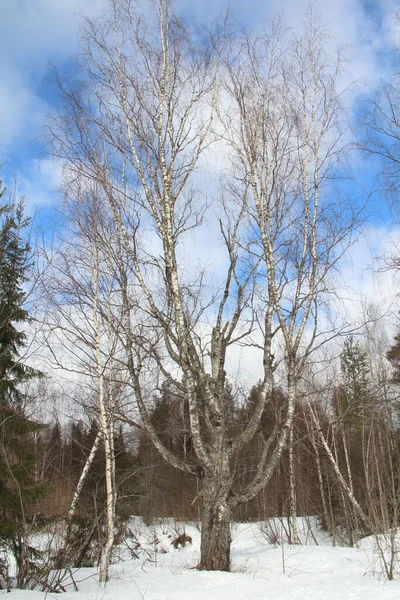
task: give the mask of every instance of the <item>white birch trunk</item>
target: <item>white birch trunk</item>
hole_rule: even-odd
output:
[[[210,452],[215,468],[213,476],[206,475],[203,487],[203,510],[201,526],[201,558],[199,568],[203,570],[211,570],[230,571],[230,552],[231,538],[230,531],[231,509],[229,494],[231,482],[228,447],[223,433],[219,440],[213,440],[213,448]]]
[[[115,509],[116,501],[115,478],[114,433],[114,419],[111,406],[110,391],[107,399],[104,379],[105,375],[101,350],[101,336],[99,314],[99,261],[96,232],[96,216],[94,213],[93,218],[94,241],[92,249],[93,255],[92,271],[93,285],[93,322],[97,377],[97,397],[100,416],[100,425],[104,443],[105,455],[106,512],[106,518],[105,539],[102,544],[100,562],[99,582],[104,583],[109,580],[109,566],[115,534]]]
[[[90,452],[80,476],[73,496],[64,527],[60,549],[60,550],[57,556],[57,562],[59,567],[62,568],[71,530],[72,521],[75,515],[79,499],[86,480],[98,449],[102,439],[102,433],[100,430],[97,434]]]
[[[293,437],[293,422],[290,429],[289,438],[289,444],[288,448],[289,452],[289,476],[290,498],[290,519],[292,534],[292,542],[295,544],[299,544],[299,538],[297,522],[297,508],[296,487],[294,467],[294,460]]]
[[[115,511],[116,501],[115,478],[115,467],[114,446],[113,442],[114,434],[114,429],[113,424],[107,428],[107,442],[105,439],[105,456],[106,468],[105,472],[106,490],[106,531],[105,540],[101,549],[99,581],[103,583],[107,582],[109,578],[109,568],[112,550],[115,537]]]
[[[102,438],[102,433],[100,430],[97,434],[90,452],[80,476],[78,483],[75,490],[74,494],[67,517],[67,521],[70,522],[73,518],[75,514],[80,495],[88,475]]]
[[[349,485],[346,481],[341,472],[338,463],[335,459],[323,433],[316,413],[310,403],[309,408],[322,445],[330,462],[336,477],[341,487],[343,493],[347,498],[354,509],[356,515],[360,518],[362,522],[368,526],[370,526],[369,519],[362,509]]]
[[[318,442],[315,438],[315,432],[313,426],[307,418],[306,423],[308,433],[315,455],[317,470],[318,480],[323,512],[324,517],[328,531],[328,532],[332,537],[335,542],[334,534],[335,534],[330,515],[328,510],[328,506],[324,487],[323,482],[320,454]]]

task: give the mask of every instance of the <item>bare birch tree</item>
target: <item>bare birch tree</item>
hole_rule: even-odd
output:
[[[379,160],[383,178],[381,183],[388,199],[393,205],[397,212],[398,204],[400,177],[400,88],[399,74],[395,73],[389,82],[383,82],[375,96],[367,104],[367,109],[363,115],[363,120],[365,128],[365,138],[361,144],[368,155]]]
[[[78,384],[87,387],[89,396],[95,398],[93,406],[87,400],[85,408],[95,415],[100,425],[100,429],[79,480],[67,519],[63,546],[68,546],[68,535],[78,500],[100,442],[104,443],[105,463],[106,517],[100,557],[100,582],[106,582],[109,578],[109,566],[116,528],[116,511],[117,493],[115,477],[115,457],[114,446],[116,411],[121,389],[122,379],[117,377],[118,349],[118,332],[114,320],[119,313],[114,308],[113,291],[115,284],[110,268],[111,253],[103,254],[112,233],[106,224],[95,186],[78,178],[74,181],[69,181],[66,191],[65,212],[68,236],[57,250],[45,256],[45,266],[42,284],[48,307],[48,311],[45,317],[45,330],[47,334],[47,347],[50,351],[52,366],[79,377]],[[62,352],[53,349],[57,340],[62,344]]]
[[[278,336],[282,349],[288,399],[287,415],[278,437],[278,447],[284,447],[291,436],[293,413],[299,380],[312,352],[323,343],[341,332],[329,328],[326,310],[332,290],[332,275],[338,261],[349,244],[359,216],[358,209],[352,210],[346,199],[339,199],[332,182],[345,172],[348,141],[341,98],[344,92],[342,52],[334,47],[319,18],[310,10],[299,33],[285,31],[280,21],[276,20],[261,34],[247,36],[232,46],[226,62],[229,75],[226,91],[230,102],[221,117],[232,152],[232,163],[237,178],[241,180],[242,194],[247,196],[247,218],[253,234],[252,249],[260,262],[257,290],[264,356],[271,356],[273,336]],[[290,504],[295,537],[295,500],[294,484],[290,482]],[[251,497],[266,482],[264,477],[252,485],[246,497]],[[293,463],[293,445],[289,443],[289,464]],[[237,111],[232,111],[231,102]]]
[[[311,350],[334,332],[324,332],[319,320],[324,297],[329,291],[329,275],[343,251],[355,217],[350,210],[346,218],[346,206],[323,189],[338,172],[345,152],[340,125],[340,56],[331,63],[319,22],[312,19],[303,35],[243,36],[238,42],[223,27],[217,27],[212,39],[196,38],[173,12],[169,0],[153,2],[146,13],[128,0],[113,0],[107,13],[97,22],[85,20],[79,84],[57,80],[62,101],[60,112],[49,125],[53,154],[68,163],[68,173],[99,185],[115,226],[115,239],[107,246],[114,257],[114,277],[119,283],[120,316],[113,321],[125,354],[123,362],[145,429],[163,458],[173,466],[200,478],[202,485],[201,569],[230,570],[230,518],[236,506],[255,497],[267,484],[287,444],[292,422],[297,382]],[[173,454],[160,440],[151,422],[148,396],[164,380],[170,381],[188,407],[191,439],[197,460],[189,462]],[[229,426],[233,400],[227,389],[230,350],[246,345],[258,348],[262,382],[261,391],[247,424],[235,438]],[[244,490],[235,486],[235,456],[260,433],[260,419],[269,400],[278,361],[286,373],[287,403],[284,414],[278,414],[272,436],[261,440],[262,449],[254,479]],[[225,274],[215,282],[206,270],[188,265],[187,244],[204,230],[217,222],[222,243],[217,251],[224,253]],[[222,191],[211,207],[207,200],[210,190],[197,173],[223,153],[234,167],[221,181]],[[126,412],[120,417],[129,423],[130,417]]]

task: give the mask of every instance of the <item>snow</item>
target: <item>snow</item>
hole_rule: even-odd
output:
[[[301,545],[290,545],[285,540],[288,530],[286,521],[271,520],[267,527],[256,523],[241,523],[232,525],[232,573],[196,571],[200,555],[200,534],[197,525],[177,523],[171,520],[164,520],[148,528],[141,519],[136,518],[129,524],[133,535],[127,543],[116,548],[115,561],[111,568],[111,579],[106,586],[99,586],[96,568],[74,570],[74,578],[79,590],[74,592],[72,585],[68,585],[68,591],[60,596],[64,600],[173,600],[177,598],[196,600],[309,600],[387,600],[400,598],[400,580],[385,581],[374,538],[369,538],[362,541],[357,548],[333,546],[327,534],[317,529],[315,520],[299,519]],[[35,591],[12,590],[10,600],[37,600],[57,596]],[[179,550],[174,549],[170,541],[183,532],[192,537],[193,544]],[[278,537],[277,544],[269,544],[267,538],[272,530]],[[140,557],[133,560],[128,546]],[[0,597],[7,592],[1,590]]]

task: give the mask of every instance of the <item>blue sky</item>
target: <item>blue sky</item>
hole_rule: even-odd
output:
[[[57,201],[56,193],[57,169],[43,153],[42,131],[47,117],[57,101],[47,80],[52,64],[61,72],[68,70],[77,48],[81,12],[93,18],[103,10],[107,0],[3,0],[0,4],[0,21],[1,25],[0,48],[0,161],[5,162],[0,175],[8,185],[17,177],[20,194],[25,196],[28,209],[33,212],[36,206],[39,210],[39,221],[49,215]],[[390,73],[398,33],[394,17],[396,6],[395,0],[337,0],[333,1],[317,0],[312,4],[325,20],[335,37],[348,48],[350,78],[358,79],[357,92],[353,94],[352,114],[357,115],[360,109],[360,101],[356,94],[372,94],[379,84],[380,79]],[[219,14],[230,8],[237,19],[248,27],[257,28],[261,21],[279,11],[283,13],[291,26],[296,27],[309,4],[308,0],[245,0],[177,0],[178,11],[192,26],[209,24]],[[367,188],[373,180],[373,170],[370,165],[359,177]],[[383,204],[376,206],[375,215],[381,214],[387,221],[387,212]]]

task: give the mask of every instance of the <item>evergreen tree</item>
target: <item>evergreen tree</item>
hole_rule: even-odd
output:
[[[22,202],[15,206],[7,204],[0,207],[0,217],[2,221],[0,227],[0,403],[4,405],[20,405],[23,400],[20,384],[40,375],[37,371],[22,363],[20,359],[20,351],[26,346],[26,334],[21,328],[21,324],[29,322],[28,311],[24,308],[25,294],[23,286],[27,279],[27,272],[30,266],[30,245],[21,238],[22,234],[29,224],[29,219],[24,218],[24,208]]]
[[[346,477],[349,487],[356,498],[362,499],[368,497],[365,475],[365,456],[366,440],[372,432],[371,427],[377,425],[377,419],[371,419],[378,404],[378,398],[371,381],[370,374],[368,356],[360,343],[351,336],[345,340],[341,356],[342,384],[336,387],[333,394],[333,405],[338,417],[338,424],[335,450],[340,470]],[[340,519],[344,517],[346,530],[352,545],[354,540],[353,536],[357,534],[357,524],[347,511],[342,512],[342,505],[335,492],[333,509],[334,517]],[[365,510],[367,513],[369,507],[365,506]]]
[[[392,379],[393,383],[400,384],[400,334],[398,334],[394,337],[395,345],[391,346],[386,355],[391,364],[393,368],[393,372]]]
[[[26,298],[23,286],[27,279],[27,273],[30,267],[30,246],[23,238],[23,233],[29,224],[29,219],[24,218],[23,203],[17,205],[3,204],[0,208],[0,542],[11,548],[16,558],[18,569],[18,584],[23,585],[22,581],[29,559],[24,538],[27,524],[28,510],[43,492],[43,486],[37,482],[38,438],[37,433],[43,426],[28,417],[25,412],[26,396],[21,386],[28,381],[42,374],[23,363],[20,354],[26,344],[26,333],[21,329],[23,325],[29,322],[29,315],[23,304]],[[4,189],[0,196],[4,198]]]
[[[362,419],[369,416],[374,407],[375,401],[369,374],[368,357],[366,351],[362,349],[361,345],[352,336],[346,339],[340,358],[343,382],[343,386],[336,391],[336,399],[340,406],[340,411],[347,425],[357,427]]]

